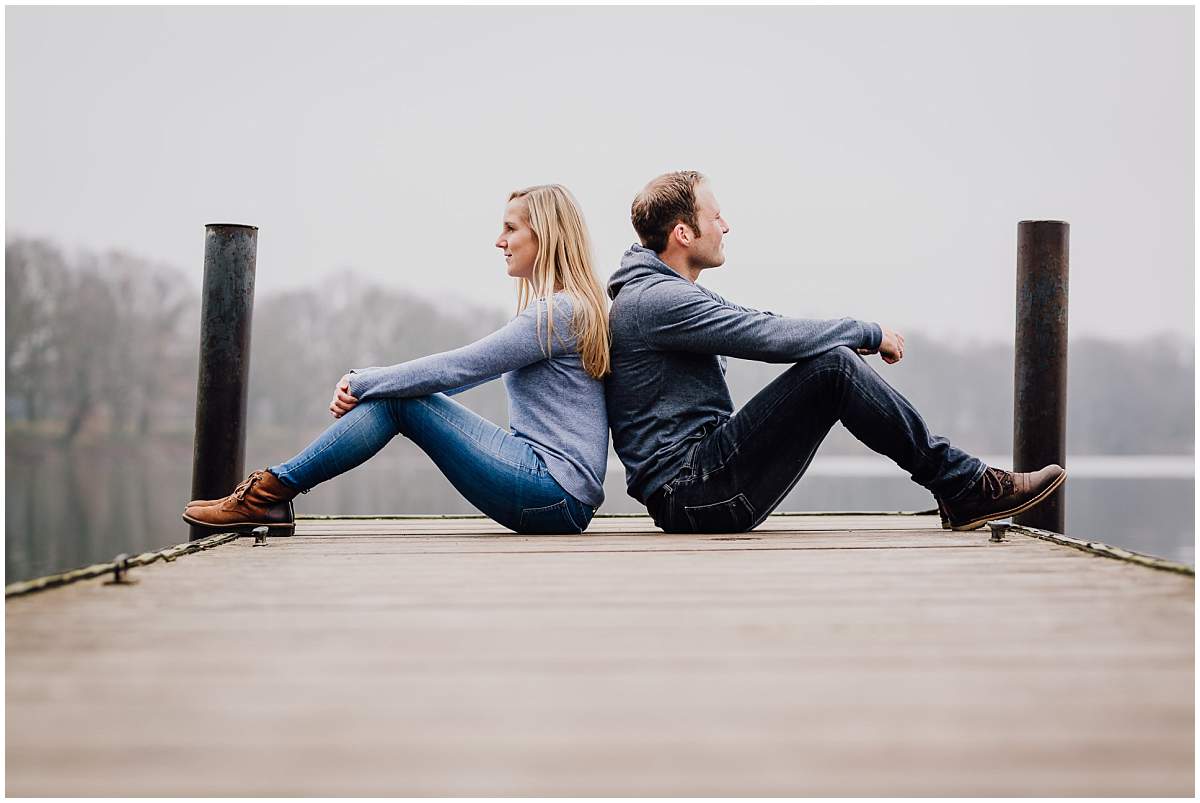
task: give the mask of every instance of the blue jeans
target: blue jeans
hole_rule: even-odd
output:
[[[784,498],[807,469],[823,439],[838,420],[869,448],[890,458],[916,481],[941,499],[952,500],[966,492],[987,468],[980,460],[952,446],[945,438],[933,436],[917,411],[852,349],[839,347],[793,365],[748,402],[735,416],[715,423],[690,450],[680,472],[649,497],[646,504],[657,525],[668,532],[743,532],[757,526]]]
[[[397,434],[405,435],[429,456],[455,488],[483,513],[509,529],[527,534],[582,533],[596,510],[565,492],[548,472],[542,460],[528,444],[440,393],[416,398],[389,397],[361,402],[338,420],[294,458],[268,469],[293,490],[303,491],[354,468],[372,457]]]

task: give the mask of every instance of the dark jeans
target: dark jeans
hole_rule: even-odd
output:
[[[666,532],[744,532],[758,525],[784,498],[808,468],[817,449],[835,422],[841,421],[851,433],[874,451],[886,455],[938,498],[952,500],[965,492],[984,472],[983,462],[950,445],[947,439],[933,436],[917,411],[852,349],[839,347],[794,365],[751,399],[736,415],[717,426],[691,449],[682,470],[646,501],[656,524]]]

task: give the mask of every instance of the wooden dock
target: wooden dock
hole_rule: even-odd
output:
[[[99,578],[7,600],[6,791],[9,796],[519,796],[808,796],[1192,796],[1194,792],[1194,577],[1099,556],[1017,533],[993,544],[986,530],[956,534],[940,530],[936,517],[881,516],[775,516],[754,533],[732,536],[664,536],[644,517],[599,518],[584,536],[518,537],[480,519],[307,520],[296,536],[253,548],[249,537],[131,572],[136,585],[107,585]]]

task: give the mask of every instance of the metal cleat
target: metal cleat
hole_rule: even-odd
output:
[[[105,582],[104,585],[129,585],[136,584],[137,581],[128,578],[128,573],[130,568],[128,564],[129,556],[122,552],[113,559],[114,567],[114,572],[113,579]]]
[[[991,530],[990,542],[998,543],[1004,541],[1004,537],[1009,529],[1012,525],[1012,519],[1004,519],[1006,520],[989,521],[988,525]]]

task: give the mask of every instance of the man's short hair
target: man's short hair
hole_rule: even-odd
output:
[[[700,229],[697,216],[695,188],[706,177],[697,171],[676,171],[661,175],[649,182],[635,198],[631,208],[632,223],[644,247],[659,253],[665,251],[671,231],[680,221],[689,227],[700,237]]]

